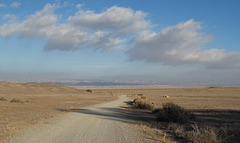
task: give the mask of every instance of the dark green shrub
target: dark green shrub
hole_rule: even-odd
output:
[[[19,99],[14,98],[9,102],[20,103],[25,103],[23,101]]]
[[[85,91],[92,93],[92,90],[88,89],[88,90]]]

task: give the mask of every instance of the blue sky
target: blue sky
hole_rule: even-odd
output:
[[[60,0],[50,1],[45,0],[37,1],[24,0],[20,1],[0,0],[0,80],[17,79],[45,78],[64,79],[94,79],[117,80],[121,79],[128,80],[152,80],[167,83],[181,83],[185,84],[200,83],[209,83],[229,85],[240,85],[240,29],[239,6],[240,2],[237,0],[211,0],[213,1],[201,0],[196,1],[188,0],[153,0],[149,1],[141,0],[123,0],[119,1],[115,0],[110,1],[106,0],[97,1],[89,0],[78,0],[64,1]]]

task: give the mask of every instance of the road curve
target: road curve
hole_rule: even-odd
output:
[[[136,126],[133,125],[126,115],[121,112],[123,110],[120,108],[124,103],[130,99],[125,95],[123,95],[118,98],[120,99],[110,102],[96,105],[81,109],[75,109],[71,112],[60,117],[55,119],[54,122],[40,126],[24,134],[18,136],[9,141],[9,143],[137,143],[146,142],[143,136],[139,134],[139,131],[135,130]]]

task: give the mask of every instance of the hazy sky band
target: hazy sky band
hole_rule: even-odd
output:
[[[63,78],[79,78],[138,79],[173,81],[181,82],[179,76],[190,76],[195,79],[184,80],[184,82],[195,82],[211,80],[213,82],[228,82],[232,81],[238,83],[235,77],[239,77],[240,60],[239,45],[239,37],[235,36],[239,29],[236,25],[240,22],[237,18],[237,9],[234,7],[238,1],[216,3],[217,7],[213,7],[213,2],[202,1],[198,3],[201,8],[193,9],[197,5],[185,0],[177,7],[177,1],[164,2],[154,1],[147,3],[140,0],[137,5],[131,1],[113,2],[103,1],[98,7],[93,5],[100,2],[83,1],[77,4],[78,1],[58,1],[50,3],[46,0],[39,5],[26,1],[4,1],[0,5],[1,12],[0,37],[1,50],[0,73],[0,78],[6,79],[13,78]],[[228,25],[224,26],[225,23],[218,23],[219,11],[220,7],[226,8],[222,10],[227,13],[220,18],[230,20]],[[170,8],[177,8],[171,10],[164,10],[163,5]],[[34,5],[30,10],[26,10],[28,5]],[[180,9],[182,10],[180,19],[177,15]],[[235,19],[229,19],[229,15],[235,16]],[[230,36],[228,32],[223,32],[227,30],[233,33]],[[187,13],[195,13],[195,16]],[[225,47],[228,43],[232,43]]]

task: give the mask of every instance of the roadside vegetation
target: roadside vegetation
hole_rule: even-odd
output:
[[[238,142],[240,138],[240,123],[225,124],[221,124],[215,125],[207,122],[205,123],[194,119],[198,118],[198,115],[194,114],[195,113],[189,111],[178,105],[171,102],[166,103],[162,104],[162,108],[155,108],[153,102],[149,101],[147,97],[146,97],[141,94],[140,97],[138,94],[137,97],[132,102],[132,107],[136,109],[142,109],[151,111],[155,116],[156,117],[156,121],[155,125],[162,128],[163,127],[165,128],[167,132],[169,132],[173,133],[176,137],[185,139],[191,142],[198,143],[217,143],[234,142]],[[163,96],[163,98],[168,98],[170,97]]]
[[[7,101],[7,99],[3,97],[0,97],[0,101]]]
[[[162,108],[158,108],[153,111],[157,116],[157,121],[162,122],[167,122],[182,123],[186,123],[190,121],[190,120],[194,118],[194,114],[191,113],[186,110],[182,107],[173,103],[170,102],[170,103],[163,104],[163,106]]]
[[[85,91],[92,93],[92,90],[88,89]]]
[[[239,138],[240,134],[240,124],[238,123],[236,123],[230,126],[226,126],[216,127],[210,125],[198,124],[184,124],[170,123],[168,126],[168,130],[175,134],[177,137],[184,138],[195,143],[223,143],[232,142],[237,142],[240,140],[238,139],[236,139],[236,141],[232,138],[238,137]]]
[[[20,99],[14,98],[9,102],[14,103],[23,103],[25,102]]]
[[[138,96],[138,98],[134,99],[132,103],[133,107],[139,109],[150,110],[150,111],[154,110],[154,103],[153,102],[149,102],[147,98],[143,96]]]
[[[13,99],[9,101],[4,97],[0,97],[0,101],[4,102],[17,103],[21,103],[30,102],[27,100],[28,101],[24,101],[22,100],[17,98],[13,98]]]

